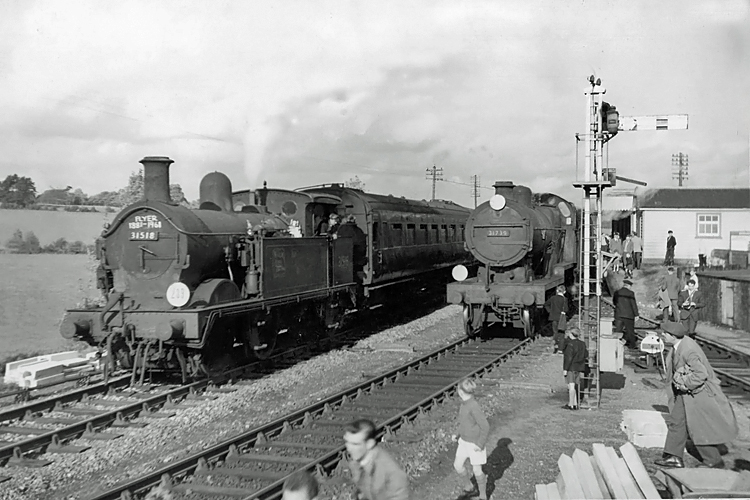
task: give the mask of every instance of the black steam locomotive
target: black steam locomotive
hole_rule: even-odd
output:
[[[481,264],[476,278],[466,279],[467,273],[459,265],[454,270],[454,277],[460,281],[446,285],[448,302],[462,305],[466,335],[475,336],[489,323],[499,323],[523,329],[526,336],[534,336],[539,329],[543,304],[559,284],[572,286],[577,265],[577,214],[575,206],[557,195],[549,193],[533,195],[528,187],[515,185],[511,182],[496,182],[494,186],[496,191],[492,198],[475,209],[468,219],[465,236],[466,246]]]
[[[436,279],[444,281],[453,265],[471,262],[471,255],[464,250],[462,237],[469,209],[444,201],[425,202],[371,194],[337,185],[320,186],[293,191],[267,188],[233,193],[230,179],[218,172],[208,173],[200,183],[200,208],[193,210],[171,202],[169,194],[169,157],[144,157],[144,199],[123,209],[97,242],[98,278],[107,302],[101,308],[68,310],[61,325],[62,337],[82,339],[92,345],[105,347],[121,365],[145,373],[147,369],[180,370],[184,378],[207,372],[215,361],[242,345],[245,355],[263,359],[273,352],[280,334],[316,330],[330,333],[350,312],[377,306],[381,293],[400,283]],[[337,231],[343,237],[316,236],[316,227],[333,212],[350,222]]]

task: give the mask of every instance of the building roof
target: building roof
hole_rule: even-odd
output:
[[[639,209],[672,208],[717,209],[750,209],[750,188],[666,188],[662,189],[636,189],[636,204]]]

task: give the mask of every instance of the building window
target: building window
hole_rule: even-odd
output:
[[[697,237],[720,237],[720,214],[697,214]]]

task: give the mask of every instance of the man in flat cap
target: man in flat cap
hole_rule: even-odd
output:
[[[667,419],[668,432],[662,457],[654,461],[657,466],[683,468],[683,454],[688,438],[694,443],[702,461],[700,467],[723,468],[724,462],[717,446],[731,442],[738,435],[738,427],[734,412],[730,403],[720,388],[720,383],[700,346],[691,338],[685,336],[687,331],[684,325],[678,322],[666,322],[662,324],[664,341],[674,345],[666,360],[667,386],[670,413]]]
[[[615,330],[624,332],[624,338],[627,346],[634,349],[637,348],[637,339],[634,326],[636,320],[639,316],[639,312],[637,302],[634,293],[631,288],[633,283],[629,278],[623,281],[623,286],[614,293],[613,298],[615,309],[614,317],[615,321]]]

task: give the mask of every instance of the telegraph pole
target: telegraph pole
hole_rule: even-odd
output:
[[[678,180],[678,186],[681,187],[683,186],[683,180],[688,180],[688,155],[681,152],[677,154],[673,154],[672,157],[672,180]]]
[[[428,181],[430,178],[432,181],[432,195],[431,200],[435,200],[436,194],[436,182],[439,180],[443,180],[443,168],[437,168],[434,164],[431,169],[429,168],[426,169],[427,177]]]
[[[471,195],[474,199],[474,208],[478,207],[477,206],[478,199],[480,195],[479,191],[480,189],[480,177],[477,175],[473,175],[471,178]]]

